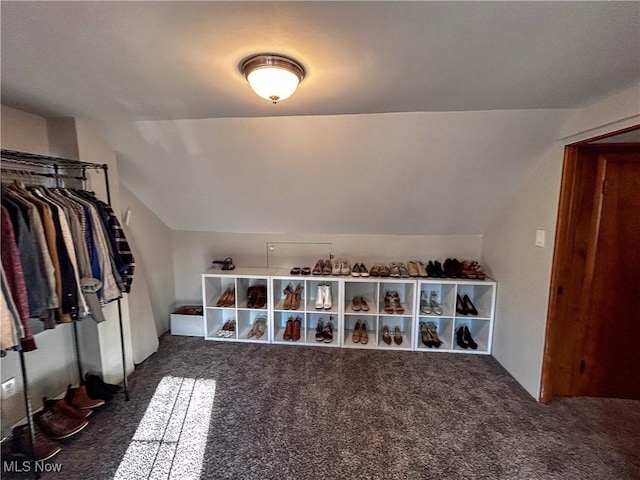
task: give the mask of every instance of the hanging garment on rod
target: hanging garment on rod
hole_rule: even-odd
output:
[[[4,244],[14,244],[16,252],[20,258],[27,301],[26,313],[17,307],[24,331],[33,334],[29,318],[40,318],[46,328],[55,328],[56,323],[64,323],[90,316],[97,322],[104,321],[102,306],[121,297],[130,290],[135,264],[125,236],[111,207],[97,198],[93,192],[63,188],[48,188],[41,186],[26,186],[21,183],[15,182],[2,188],[3,226],[3,241],[11,236],[4,233],[10,224],[13,229],[13,242],[3,242],[3,265],[9,261],[9,248],[4,249]],[[23,297],[15,298],[20,292],[10,289],[15,305],[21,305]],[[26,334],[22,344],[25,351],[29,348],[29,338]],[[11,269],[5,265],[5,270],[9,278]],[[30,272],[26,282],[25,269]]]
[[[0,336],[0,356],[4,356],[6,350],[20,348],[20,339],[24,337],[24,332],[16,306],[10,293],[4,270],[0,262],[0,281],[1,285],[0,292],[0,310],[1,322],[0,326],[2,334]]]

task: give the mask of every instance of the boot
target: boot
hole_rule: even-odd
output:
[[[326,311],[332,308],[332,297],[331,286],[328,284],[323,287],[325,288],[324,297],[323,307]]]
[[[51,439],[56,440],[67,438],[79,432],[88,425],[88,421],[84,419],[76,419],[64,416],[52,410],[44,410],[34,415],[34,421],[42,431],[44,433]]]
[[[81,410],[88,409],[96,408],[104,405],[105,401],[101,399],[91,399],[88,395],[86,389],[84,385],[74,389],[73,390],[69,384],[67,391],[67,394],[65,398],[71,405]]]
[[[326,286],[318,284],[317,296],[315,306],[316,309],[323,309],[324,307],[324,297],[326,290],[325,291],[325,287]]]
[[[52,410],[67,417],[77,419],[84,419],[91,415],[93,412],[91,409],[81,410],[74,407],[68,403],[65,399],[55,400],[47,400],[46,397],[43,400],[43,404],[46,409]]]
[[[21,453],[29,457],[34,458],[39,461],[47,460],[53,457],[62,450],[59,443],[45,436],[39,428],[34,423],[35,448],[32,448],[29,426],[23,425],[13,428],[13,435],[14,447],[17,453]]]

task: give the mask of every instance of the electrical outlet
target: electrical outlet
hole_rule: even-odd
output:
[[[2,398],[5,399],[9,397],[10,397],[16,393],[16,381],[15,377],[13,377],[3,382],[1,386]]]

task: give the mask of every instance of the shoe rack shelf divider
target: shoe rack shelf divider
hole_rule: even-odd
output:
[[[277,344],[312,345],[326,347],[340,347],[342,343],[342,302],[342,282],[338,276],[281,275],[289,272],[285,270],[271,277],[272,306],[271,327],[273,334],[272,342]],[[303,288],[301,297],[300,308],[296,310],[284,310],[284,302],[286,295],[283,291],[290,284],[294,290],[300,284]],[[287,320],[291,317],[301,317],[301,336],[298,341],[284,340],[283,336],[285,331]],[[329,343],[316,341],[316,327],[321,319],[325,324],[331,318],[333,327],[333,341]],[[331,294],[331,307],[316,309],[316,301],[321,294],[319,286],[328,284]]]
[[[490,354],[492,350],[492,345],[497,283],[489,279],[483,280],[449,279],[421,279],[417,281],[418,289],[416,296],[415,310],[416,314],[414,328],[416,333],[414,343],[414,349],[418,351],[430,351],[456,353],[483,354]],[[432,322],[436,325],[438,336],[443,343],[439,348],[427,347],[421,340],[420,326],[422,322]],[[420,302],[421,292],[425,292],[428,300],[432,292],[436,292],[438,301],[443,311],[442,316],[432,313],[427,315],[421,311]],[[479,347],[475,350],[461,348],[456,341],[456,332],[460,327],[467,325],[472,337]],[[469,297],[478,311],[478,315],[463,315],[457,312],[456,307],[457,296],[463,297],[466,293]]]
[[[204,311],[204,338],[208,340],[259,343],[390,350],[404,350],[478,354],[491,354],[497,285],[494,280],[432,279],[290,275],[288,270],[263,268],[237,268],[230,271],[212,270],[202,275],[202,288]],[[267,288],[267,304],[261,309],[247,308],[247,287],[261,284]],[[443,344],[438,348],[430,348],[422,343],[420,328],[422,322],[435,322],[438,335]],[[285,310],[283,305],[285,297],[283,291],[289,282],[294,290],[299,283],[303,286],[300,309],[296,310]],[[327,321],[332,316],[334,341],[330,343],[319,342],[315,340],[316,327],[319,320]],[[433,290],[443,311],[442,315],[421,313],[420,297],[423,290],[429,299]],[[288,317],[301,317],[301,338],[296,341],[282,339]],[[476,350],[460,348],[456,342],[456,330],[465,324],[478,346]],[[386,291],[397,291],[405,311],[401,314],[384,312]],[[331,287],[332,305],[329,309],[315,309],[319,285],[328,283]],[[478,311],[478,316],[458,314],[456,310],[456,297],[469,296]],[[267,330],[261,339],[246,338],[257,316],[267,316]],[[354,343],[352,337],[355,324],[358,320],[367,322],[369,339],[367,344]],[[218,300],[227,288],[235,288],[235,304],[229,307],[216,307]],[[229,338],[215,336],[226,321],[233,319],[237,322],[235,333]],[[370,311],[353,311],[352,304],[353,296],[364,296]],[[388,326],[392,341],[390,346],[383,342],[382,333],[384,325]],[[398,325],[403,339],[399,346],[393,341],[394,329]]]

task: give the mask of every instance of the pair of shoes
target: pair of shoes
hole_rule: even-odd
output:
[[[408,273],[410,277],[419,277],[426,278],[429,276],[427,272],[426,267],[424,263],[420,261],[409,261],[407,264]]]
[[[332,271],[332,266],[331,261],[327,259],[328,260],[319,259],[315,265],[312,271],[312,275],[331,275]]]
[[[392,262],[390,269],[390,276],[397,278],[409,278],[409,273],[407,269],[404,264],[405,263],[399,262]]]
[[[256,340],[257,339],[261,338],[264,334],[266,330],[266,324],[267,318],[263,315],[259,315],[254,321],[253,325],[248,334],[246,338],[251,338],[255,336]]]
[[[315,308],[319,310],[322,309],[328,310],[332,308],[332,298],[331,285],[328,283],[324,284],[318,284],[318,290],[316,299]]]
[[[401,345],[403,341],[402,333],[397,325],[394,329],[394,333],[393,340],[396,345]],[[391,337],[390,333],[389,328],[385,325],[382,330],[382,339],[387,345],[391,345]]]
[[[365,298],[362,296],[354,296],[352,300],[352,302],[351,307],[353,311],[369,311],[369,307],[367,302]]]
[[[369,277],[370,273],[369,272],[364,264],[365,263],[359,263],[361,264],[355,263],[351,271],[351,276],[356,277],[360,276],[361,277]]]
[[[40,429],[37,424],[34,424],[34,432],[35,443],[32,448],[31,437],[31,433],[29,425],[21,425],[14,428],[12,432],[13,442],[14,449],[16,453],[22,454],[30,458],[34,458],[38,461],[44,461],[50,459],[62,450],[59,443],[46,436]]]
[[[470,315],[477,316],[478,312],[476,308],[471,300],[467,294],[466,294],[461,298],[458,293],[456,304],[456,310],[458,314],[465,315]]]
[[[235,304],[235,288],[228,288],[220,297],[216,303],[216,307],[229,307]]]
[[[264,308],[267,302],[267,287],[263,285],[258,285],[254,286],[248,287],[247,292],[247,308]]]
[[[447,258],[444,263],[443,268],[446,277],[453,278],[465,278],[463,272],[463,264],[455,258],[451,259],[452,258]]]
[[[283,308],[286,310],[298,310],[301,305],[301,297],[303,289],[303,285],[299,283],[294,290],[290,282],[283,291],[285,298],[283,304]]]
[[[391,273],[391,272],[390,268],[386,265],[382,264],[375,264],[372,268],[371,267],[370,276],[375,277],[390,277]]]
[[[66,402],[77,409],[83,410],[97,408],[103,406],[106,402],[102,399],[93,399],[88,395],[86,386],[82,385],[76,388],[72,388],[69,384],[67,390],[65,397]]]
[[[428,277],[439,278],[446,278],[445,272],[440,262],[438,261],[432,261],[430,260],[426,266],[426,272]]]
[[[474,341],[467,326],[463,325],[457,329],[456,334],[456,342],[458,346],[464,349],[468,349],[469,348],[475,350],[478,348],[478,344]]]
[[[394,313],[398,314],[402,314],[406,311],[402,305],[399,295],[397,291],[386,291],[384,298],[384,311],[389,314],[393,314]]]
[[[465,278],[472,279],[485,280],[486,275],[483,271],[481,265],[476,261],[470,261],[466,260],[462,262],[462,277]]]
[[[334,316],[331,316],[326,324],[323,322],[322,318],[320,318],[316,327],[316,331],[315,338],[317,342],[332,343],[333,341],[333,325],[332,321]]]
[[[300,339],[301,333],[301,324],[302,320],[301,317],[297,316],[295,318],[291,316],[287,321],[285,327],[285,331],[283,337],[284,340],[291,340],[296,341]]]
[[[216,337],[230,338],[235,335],[235,331],[236,321],[234,320],[227,320],[223,325],[216,333]]]
[[[366,322],[358,320],[356,323],[352,336],[352,341],[355,343],[368,344],[368,328]]]
[[[331,274],[335,276],[340,276],[338,275],[346,276],[350,275],[351,269],[349,261],[343,260],[338,260],[334,260],[332,271]]]
[[[421,340],[424,345],[430,348],[439,348],[443,343],[439,338],[437,334],[437,327],[434,322],[420,322],[420,326]]]
[[[221,270],[233,270],[235,267],[233,263],[232,257],[228,257],[223,260],[216,260],[212,261],[213,264],[217,264],[221,265]]]
[[[438,295],[436,291],[431,291],[429,299],[427,299],[427,295],[425,291],[421,291],[420,302],[420,309],[422,314],[429,315],[434,314],[438,315],[442,315],[443,311],[438,301]]]

